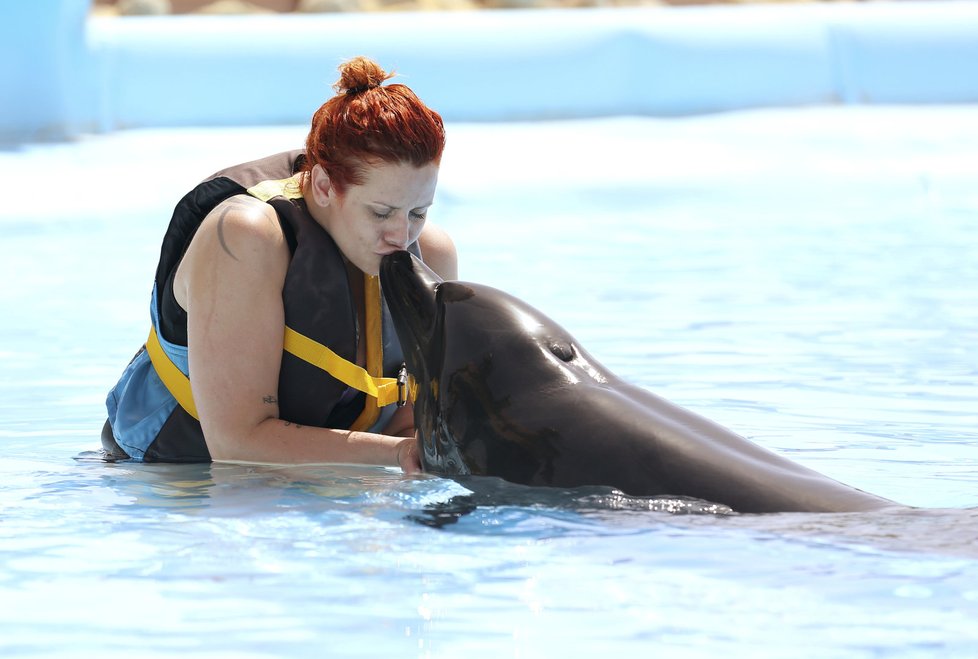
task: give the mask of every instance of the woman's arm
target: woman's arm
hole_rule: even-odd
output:
[[[188,314],[188,337],[191,383],[207,447],[215,461],[278,463],[346,463],[399,465],[410,474],[420,469],[413,438],[297,425],[280,419],[277,395],[284,331],[283,284],[291,256],[274,211],[269,205],[243,195],[224,201],[205,218],[178,269],[174,287],[175,297]]]

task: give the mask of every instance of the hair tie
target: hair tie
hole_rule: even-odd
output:
[[[359,86],[347,89],[345,92],[348,95],[354,95],[380,86],[380,83],[367,83]]]

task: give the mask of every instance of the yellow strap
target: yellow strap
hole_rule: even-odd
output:
[[[383,377],[382,324],[382,313],[380,303],[379,277],[367,275],[365,279],[366,369],[344,359],[326,346],[288,327],[285,327],[284,350],[325,371],[345,384],[367,394],[364,410],[351,427],[352,430],[363,430],[372,426],[380,414],[380,407],[399,402],[400,393],[397,378]],[[198,416],[189,379],[172,361],[163,349],[155,330],[152,326],[145,346],[152,363],[161,380],[183,409],[197,420]],[[416,393],[416,383],[411,379],[407,387],[407,399],[413,401]]]
[[[199,419],[193,398],[189,379],[172,361],[162,348],[154,327],[151,327],[150,333],[146,343],[146,349],[153,365],[160,379],[182,408],[195,419]]]
[[[300,174],[297,174],[289,178],[277,180],[268,180],[262,181],[246,190],[248,194],[262,201],[266,202],[275,197],[280,196],[290,199],[297,199],[302,197]]]
[[[398,401],[397,380],[393,378],[371,375],[371,372],[382,372],[382,363],[380,368],[372,369],[371,356],[371,343],[373,338],[368,331],[367,342],[367,370],[342,358],[326,346],[286,326],[284,341],[284,349],[295,356],[329,373],[338,380],[376,399],[381,407]],[[382,351],[379,335],[376,339],[377,345],[373,350]]]
[[[326,346],[291,329],[286,326],[284,344],[284,349],[295,356],[325,371],[341,382],[379,400],[382,407],[398,401],[396,378],[382,377],[373,377],[364,369],[342,358]]]
[[[379,276],[364,274],[364,306],[365,326],[364,330],[366,359],[366,376],[372,378],[380,378],[383,374],[382,317],[382,311],[380,293]],[[379,391],[377,395],[367,396],[362,412],[350,427],[351,430],[365,430],[371,427],[376,421],[380,414],[380,400]],[[393,385],[394,400],[396,401],[397,391],[397,382],[394,378]]]

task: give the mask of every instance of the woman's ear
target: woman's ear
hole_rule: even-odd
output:
[[[316,164],[312,169],[310,173],[310,188],[313,199],[317,205],[324,207],[329,205],[331,198],[330,194],[332,187],[329,175],[320,164]]]

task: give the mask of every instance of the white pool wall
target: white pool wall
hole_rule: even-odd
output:
[[[135,17],[103,18],[89,16],[89,0],[36,0],[4,3],[0,11],[1,86],[0,139],[9,142],[57,139],[85,133],[149,127],[303,125],[331,91],[339,61],[363,53],[394,70],[449,121],[505,121],[626,115],[673,116],[752,108],[834,104],[941,104],[978,102],[978,3],[973,0],[510,11]]]

